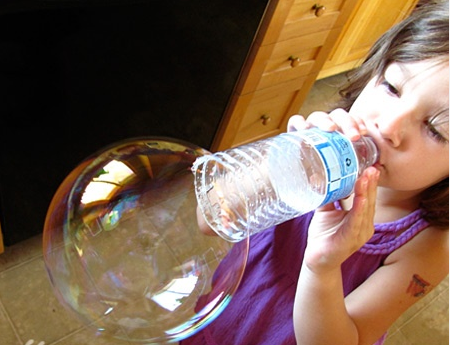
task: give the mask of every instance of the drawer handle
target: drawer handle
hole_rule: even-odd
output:
[[[301,61],[299,57],[298,57],[291,56],[287,59],[292,62],[290,64],[292,68],[296,67],[300,64],[300,60]]]
[[[262,122],[262,123],[264,126],[268,124],[271,120],[271,117],[268,115],[265,114],[260,117],[260,118]]]
[[[326,9],[326,7],[322,5],[316,4],[314,4],[314,6],[312,8],[316,17],[319,17],[323,15]]]

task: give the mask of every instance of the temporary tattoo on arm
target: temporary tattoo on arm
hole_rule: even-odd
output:
[[[419,297],[423,296],[428,292],[431,285],[431,284],[426,281],[418,275],[414,274],[406,292],[410,294],[414,297]]]

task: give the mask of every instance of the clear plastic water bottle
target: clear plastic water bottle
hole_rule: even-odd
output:
[[[356,179],[364,169],[374,164],[378,158],[378,151],[370,137],[362,137],[357,141],[352,142],[339,132],[327,132],[314,128],[293,132],[285,133],[224,151],[197,158],[192,167],[195,178],[195,190],[198,206],[207,224],[225,240],[236,242],[253,234],[313,210],[320,206],[346,197],[352,193]]]

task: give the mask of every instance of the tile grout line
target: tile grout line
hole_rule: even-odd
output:
[[[2,301],[1,296],[0,297],[0,309],[1,311],[5,316],[9,324],[9,325],[13,332],[19,344],[22,344],[22,341],[20,336],[13,322]]]
[[[62,341],[69,338],[70,337],[75,334],[80,333],[86,328],[84,327],[77,329],[65,335],[51,343],[47,344],[50,345],[56,345],[60,343]]]
[[[440,299],[441,294],[445,291],[442,291],[434,296],[434,297],[420,308],[417,313],[416,313],[406,320],[402,325],[398,327],[398,331],[400,331],[403,335],[402,329],[409,324],[418,317],[420,317],[420,314],[428,307],[432,304],[436,302],[439,297]]]
[[[4,273],[8,272],[14,269],[19,268],[30,263],[31,262],[39,259],[43,259],[43,255],[41,254],[37,255],[35,255],[21,262],[14,264],[7,268],[3,270],[0,270],[0,276]]]

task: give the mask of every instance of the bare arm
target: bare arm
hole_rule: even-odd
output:
[[[382,336],[402,313],[425,296],[448,275],[448,231],[433,229],[426,229],[411,241],[390,255],[383,266],[379,269],[366,281],[344,299],[341,286],[338,282],[340,278],[340,272],[326,276],[322,275],[323,280],[308,279],[309,273],[305,275],[299,283],[298,297],[295,305],[294,318],[298,344],[318,344],[322,343],[357,344],[372,344]],[[307,297],[309,302],[305,306],[299,297]],[[313,301],[320,301],[319,305],[307,305]],[[304,308],[315,308],[312,312]],[[299,289],[307,289],[306,293]],[[316,287],[310,284],[316,282]]]
[[[294,307],[294,327],[298,344],[358,344],[359,336],[357,326],[347,310],[344,298],[342,283],[341,265],[350,255],[361,247],[373,234],[373,219],[377,180],[379,175],[375,168],[368,168],[355,186],[355,195],[353,207],[351,211],[336,210],[333,205],[324,206],[316,212],[309,229],[308,243],[298,283]]]

